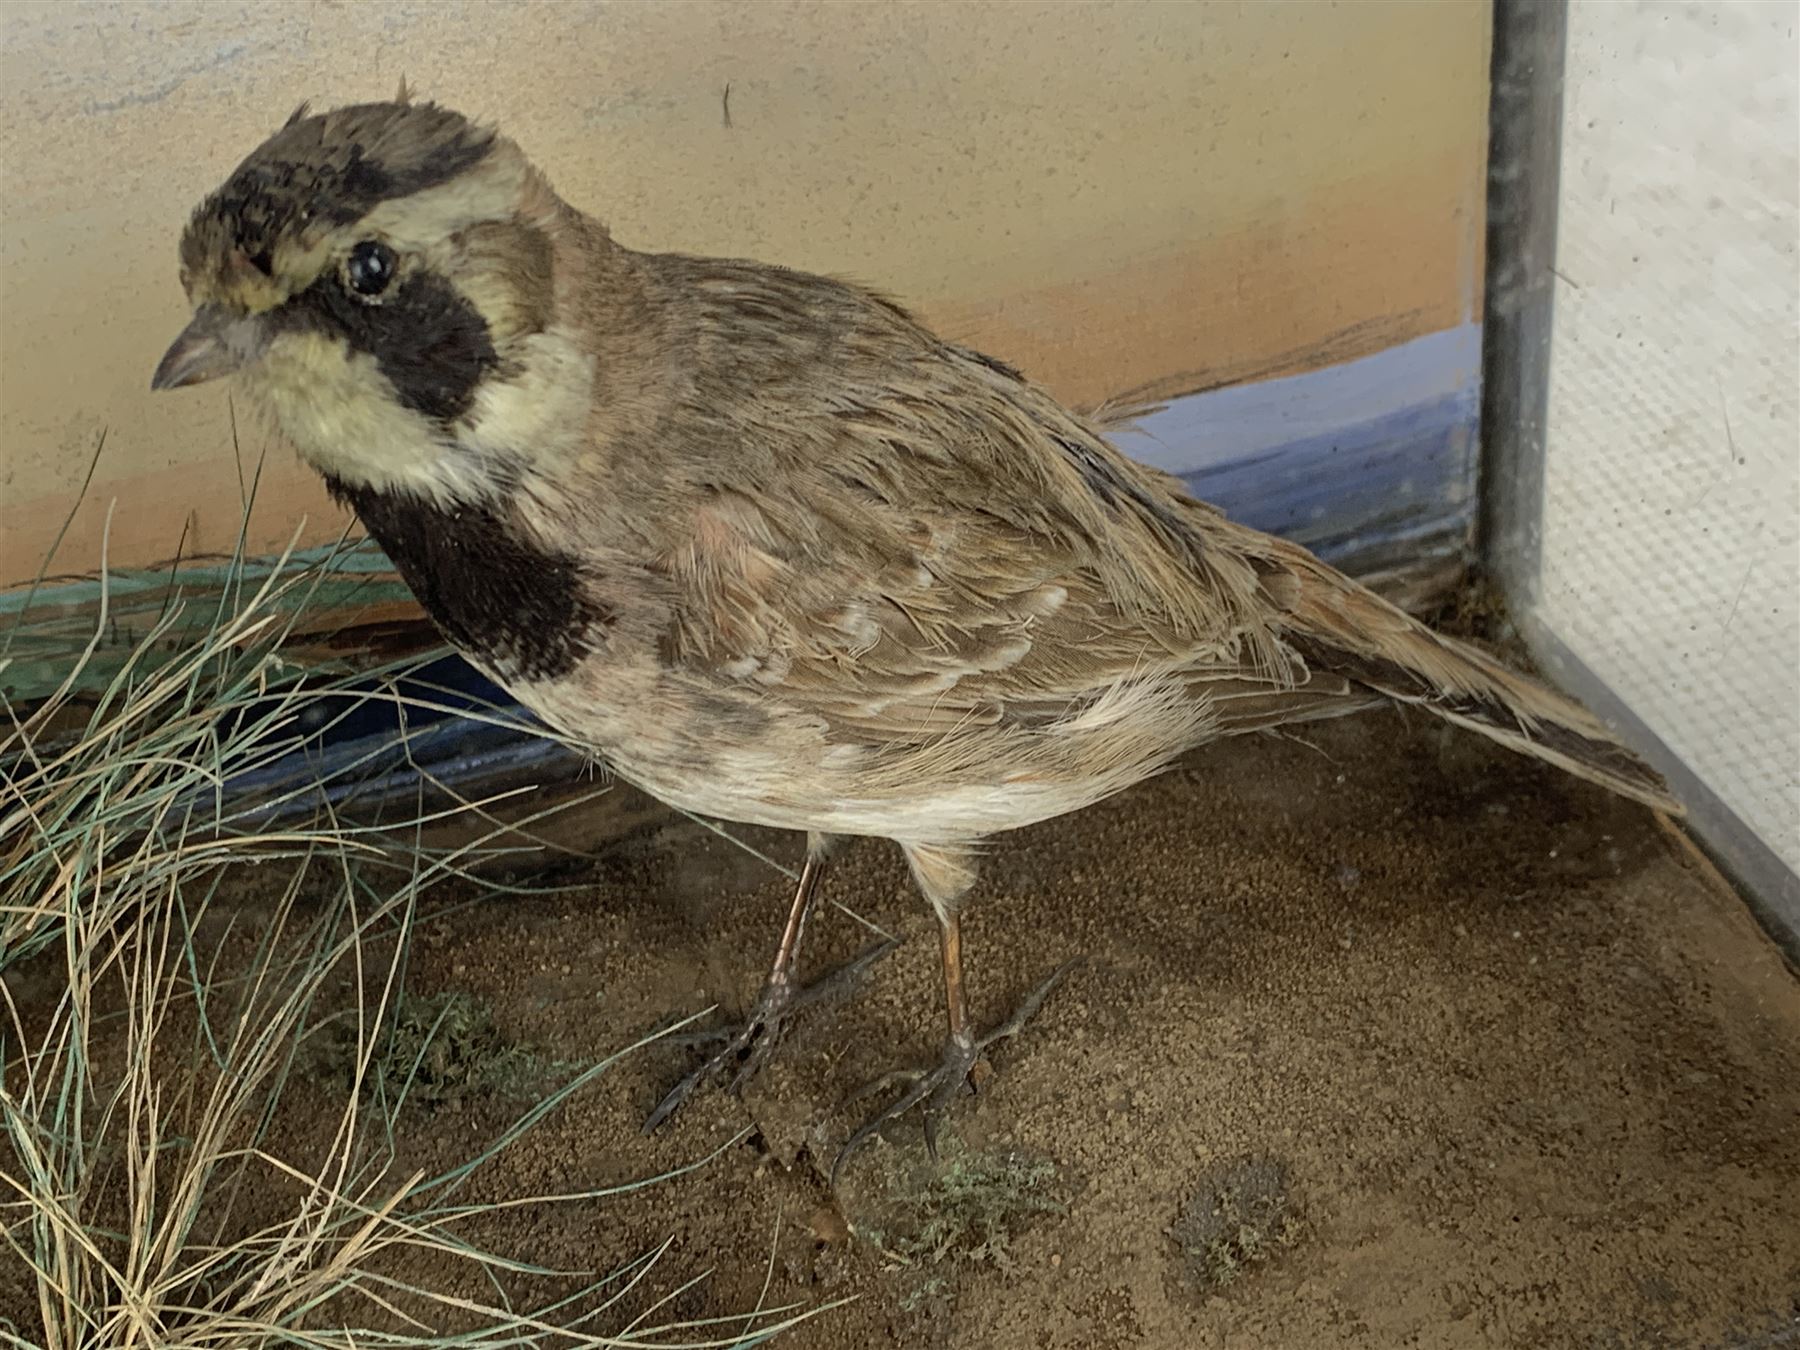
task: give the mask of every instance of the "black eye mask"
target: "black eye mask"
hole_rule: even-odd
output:
[[[450,283],[430,272],[416,271],[387,286],[378,303],[371,303],[348,290],[343,276],[333,268],[280,310],[282,325],[344,336],[354,349],[373,356],[404,406],[447,426],[465,414],[483,377],[500,363],[487,325],[479,311]]]

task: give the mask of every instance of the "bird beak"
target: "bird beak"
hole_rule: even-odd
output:
[[[217,305],[203,305],[162,357],[151,380],[151,390],[176,389],[233,374],[260,354],[266,340],[260,320],[255,316],[235,315]]]

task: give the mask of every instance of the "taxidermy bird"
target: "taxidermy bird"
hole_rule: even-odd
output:
[[[1677,810],[1659,777],[1571,700],[1424,626],[1295,545],[1231,522],[1168,476],[1136,463],[1007,363],[938,337],[896,304],[860,287],[761,263],[634,251],[559,196],[514,143],[452,111],[404,100],[293,116],[197,208],[180,244],[181,276],[194,316],[154,372],[158,390],[234,375],[379,543],[450,642],[535,714],[650,794],[692,813],[807,832],[809,851],[771,973],[747,1023],[651,1113],[653,1129],[701,1082],[729,1071],[739,1083],[765,1060],[799,1000],[795,963],[830,841],[844,835],[895,840],[939,923],[949,1034],[940,1060],[849,1141],[918,1105],[931,1122],[968,1083],[985,1047],[1023,1019],[980,1033],[966,1010],[958,916],[987,837],[1078,810],[1160,772],[1186,751],[1222,737],[1396,703],[1411,705],[1647,804]]]

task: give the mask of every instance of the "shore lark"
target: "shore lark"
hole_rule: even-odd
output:
[[[745,1027],[655,1110],[652,1128],[701,1080],[762,1063],[799,996],[794,966],[830,839],[861,834],[895,840],[939,921],[949,1034],[942,1058],[860,1133],[923,1102],[930,1120],[964,1087],[987,1044],[1023,1019],[980,1035],[966,1012],[958,915],[986,837],[1080,809],[1161,771],[1184,752],[1217,738],[1394,703],[1411,705],[1663,810],[1677,809],[1658,776],[1570,700],[1425,627],[1297,546],[1233,523],[1167,476],[1133,462],[1009,364],[938,337],[893,302],[857,286],[761,263],[637,251],[562,199],[513,142],[449,110],[403,100],[294,115],[198,207],[180,244],[181,279],[195,313],[154,372],[157,390],[234,374],[379,543],[451,643],[537,715],[652,795],[693,813],[808,832],[808,857],[763,995]]]

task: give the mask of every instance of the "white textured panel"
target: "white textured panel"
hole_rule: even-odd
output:
[[[1645,5],[1575,0],[1570,17],[1542,573],[1537,615],[1790,867],[1800,871],[1800,267],[1796,202],[1800,194],[1800,5],[1785,3]]]

